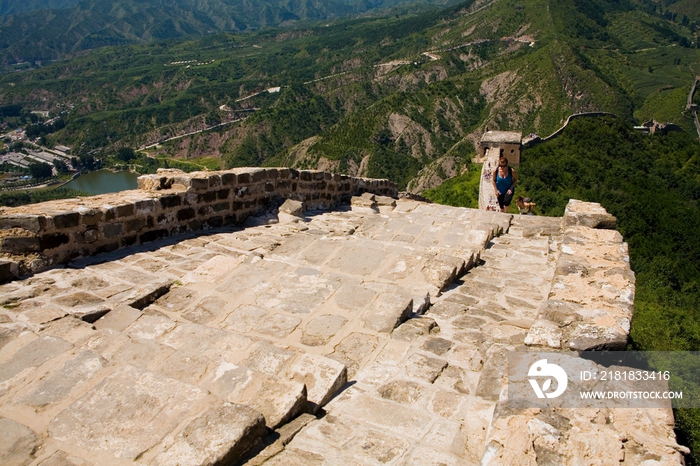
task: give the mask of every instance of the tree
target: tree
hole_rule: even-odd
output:
[[[48,178],[52,176],[52,166],[46,163],[40,162],[33,162],[29,166],[30,175],[34,178],[40,179],[44,178]]]
[[[56,169],[59,174],[63,174],[68,172],[68,166],[63,160],[56,158],[54,160],[54,165]]]
[[[136,158],[137,156],[135,152],[132,148],[124,147],[122,147],[117,150],[116,158],[126,163],[128,163],[132,160]]]

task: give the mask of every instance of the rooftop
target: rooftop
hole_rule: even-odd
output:
[[[481,144],[489,143],[512,144],[520,144],[522,140],[522,132],[498,131],[488,131],[483,134],[481,141]]]

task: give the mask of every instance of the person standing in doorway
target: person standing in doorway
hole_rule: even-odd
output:
[[[508,166],[508,161],[503,152],[503,149],[501,149],[497,168],[493,171],[492,181],[494,189],[497,195],[498,203],[502,213],[506,213],[509,207],[515,190],[515,186],[517,182],[517,175],[514,169]]]

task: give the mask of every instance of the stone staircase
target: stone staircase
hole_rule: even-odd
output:
[[[517,216],[364,195],[353,199],[352,208],[307,213],[305,218],[272,215],[250,219],[245,228],[232,228],[112,252],[0,286],[0,446],[2,463],[42,465],[126,464],[183,465],[247,463],[271,465],[356,464],[513,464],[507,453],[516,451],[538,463],[547,453],[533,442],[513,450],[518,440],[546,437],[521,433],[556,422],[539,413],[509,412],[503,405],[506,353],[523,349],[534,328],[556,329],[543,311],[556,276],[562,273],[560,251],[564,241],[586,242],[585,234],[570,236],[562,219]],[[656,445],[635,450],[653,456],[676,441],[658,440]],[[572,437],[562,426],[560,438],[575,446],[590,429]],[[666,439],[673,435],[667,412],[661,409],[652,420],[666,420]],[[658,457],[679,465],[677,449]],[[617,429],[627,436],[632,426]]]
[[[481,253],[478,263],[433,302],[427,312],[406,321],[394,331],[382,350],[356,374],[356,382],[326,406],[326,416],[309,424],[279,453],[263,464],[397,464],[452,465],[480,464],[484,451],[494,409],[505,382],[505,352],[520,349],[541,303],[546,299],[556,265],[557,252],[562,233],[561,219],[514,217],[508,233],[492,238]],[[512,217],[503,215],[508,223]]]

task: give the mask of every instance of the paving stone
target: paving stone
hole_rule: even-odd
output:
[[[264,463],[267,466],[322,466],[328,464],[326,459],[323,455],[294,448],[287,448],[279,454],[274,456]]]
[[[457,328],[462,329],[468,329],[481,330],[486,325],[488,321],[482,318],[471,315],[465,315],[452,321],[452,325]]]
[[[478,372],[483,368],[484,360],[480,348],[475,345],[461,345],[461,344],[454,347],[450,357],[450,361],[462,366],[472,371]]]
[[[420,442],[421,446],[425,446],[453,454],[461,458],[464,457],[465,432],[462,430],[463,422],[455,420],[450,420],[442,418],[438,418],[433,424],[429,431]]]
[[[222,313],[225,312],[226,302],[219,298],[214,296],[207,296],[200,301],[194,308],[183,313],[182,316],[189,321],[200,324],[205,324],[211,321]]]
[[[264,416],[247,406],[232,404],[226,404],[209,410],[189,423],[184,429],[172,442],[165,451],[159,454],[151,464],[164,465],[195,466],[205,464],[229,464],[239,458],[261,440],[266,433]]]
[[[412,450],[407,460],[407,464],[420,464],[426,466],[465,466],[464,460],[448,453],[443,452],[427,447],[418,447]]]
[[[436,390],[428,406],[431,412],[448,419],[454,417],[460,406],[464,401],[464,398],[460,395],[450,391],[442,390]]]
[[[307,314],[311,313],[331,296],[340,284],[334,280],[310,275],[300,277],[295,275],[285,275],[276,281],[275,285],[264,291],[257,299],[256,304],[269,308],[280,310],[295,314]]]
[[[21,466],[28,465],[34,461],[36,452],[43,442],[37,434],[27,427],[15,421],[4,418],[0,418],[0,459],[3,465],[12,466]]]
[[[125,333],[134,338],[154,340],[174,328],[176,324],[173,320],[158,312],[150,309],[146,309],[139,318],[126,329]]]
[[[473,297],[464,295],[456,292],[451,292],[445,295],[443,301],[446,301],[460,304],[466,307],[472,306],[478,304],[479,300]]]
[[[207,394],[204,390],[146,370],[131,366],[124,366],[108,377],[78,399],[56,417],[49,426],[49,436],[63,442],[69,442],[87,450],[108,452],[119,458],[132,461],[154,446],[169,432],[174,429]]]
[[[443,300],[436,303],[430,307],[426,314],[432,316],[445,318],[449,318],[462,315],[466,312],[467,306],[463,304]]]
[[[384,428],[386,433],[395,433],[410,438],[420,438],[429,429],[431,417],[423,411],[404,406],[395,402],[362,394],[353,398],[343,406],[342,413],[354,419],[363,421]]]
[[[345,273],[367,277],[380,268],[387,255],[383,250],[379,249],[372,245],[363,242],[362,244],[354,244],[345,246],[327,263],[330,267],[341,270]]]
[[[19,402],[40,408],[66,399],[72,390],[89,380],[94,375],[107,364],[107,361],[98,354],[88,350],[80,353],[66,362],[60,370],[43,378],[40,384],[31,392],[19,399]]]
[[[254,329],[264,318],[267,314],[267,311],[259,307],[250,305],[243,305],[233,310],[223,323],[224,329],[245,333]]]
[[[348,284],[344,284],[334,295],[334,301],[340,308],[356,312],[368,306],[374,299],[378,295],[375,291],[362,285]]]
[[[84,459],[72,456],[63,451],[57,451],[47,458],[41,462],[40,462],[38,466],[90,466],[90,463]]]
[[[424,316],[420,316],[420,317],[409,319],[400,325],[392,334],[392,338],[404,341],[413,341],[421,337],[440,332],[440,328],[437,324],[434,319]]]
[[[305,385],[294,381],[283,380],[260,373],[253,373],[244,385],[240,385],[226,398],[230,401],[249,405],[263,414],[268,428],[275,429],[308,410],[307,391]]]
[[[187,348],[182,348],[175,351],[166,358],[155,370],[164,375],[191,384],[198,384],[208,368],[210,361],[204,353]]]
[[[294,331],[301,321],[301,318],[280,313],[276,313],[268,315],[257,325],[255,330],[260,333],[282,339]]]
[[[118,331],[123,331],[139,318],[143,312],[139,310],[126,305],[122,306],[119,306],[96,321],[94,323],[95,328],[98,329],[111,328]]]
[[[395,380],[378,387],[377,392],[382,398],[405,404],[412,404],[418,401],[423,395],[424,391],[424,387],[413,381]]]
[[[474,316],[481,317],[492,320],[496,322],[500,322],[505,320],[505,318],[498,314],[489,310],[479,307],[473,307],[475,308],[470,308],[468,312],[469,316]]]
[[[422,272],[427,282],[435,286],[442,291],[454,281],[456,277],[462,274],[466,266],[465,260],[456,257],[445,255],[438,255],[428,260],[424,266]]]
[[[43,336],[30,342],[21,348],[14,354],[10,360],[0,365],[0,396],[7,392],[8,389],[30,373],[37,367],[50,360],[72,347],[71,343],[56,337],[48,336]]]
[[[167,310],[174,312],[181,312],[191,307],[193,302],[194,302],[200,298],[198,292],[192,289],[185,287],[173,287],[165,294],[157,299],[154,304],[155,304]]]
[[[254,370],[259,371],[272,376],[279,374],[294,356],[294,352],[282,349],[267,342],[263,341],[257,343],[252,347],[248,356],[241,364]]]
[[[300,260],[309,264],[316,265],[322,264],[324,262],[340,247],[340,243],[330,240],[318,239],[314,242],[313,247],[308,248],[300,253],[298,256]]]
[[[466,371],[466,370],[458,366],[450,364],[441,372],[438,379],[433,383],[442,387],[448,388],[462,394],[468,394],[472,393],[474,388]]]
[[[407,319],[413,309],[413,298],[405,292],[399,289],[394,290],[380,294],[370,308],[364,313],[363,320],[365,327],[383,333],[390,333],[401,323]]]
[[[448,365],[446,361],[436,358],[429,357],[418,353],[410,355],[406,363],[406,369],[408,374],[426,381],[432,383],[437,379],[440,374]]]
[[[444,354],[450,350],[453,345],[452,341],[443,338],[435,337],[431,337],[426,340],[422,347],[425,350],[433,353],[439,356]]]
[[[18,315],[17,316],[17,321],[40,325],[60,319],[68,315],[68,313],[56,307],[41,307],[26,311]]]
[[[347,381],[347,370],[345,366],[337,361],[322,356],[311,354],[304,354],[298,361],[293,364],[289,371],[289,378],[293,381],[303,383],[307,389],[307,397],[309,404],[309,412],[315,413],[322,407],[344,386]]]
[[[386,262],[380,273],[382,278],[393,281],[403,280],[411,276],[414,272],[422,267],[426,259],[424,256],[414,254],[410,255],[402,254],[395,258],[389,258]]]
[[[303,334],[300,342],[308,346],[318,346],[326,344],[332,337],[336,335],[347,321],[345,317],[327,314],[316,317],[307,323],[303,330]]]
[[[507,360],[508,347],[503,345],[494,344],[487,352],[485,364],[480,376],[478,385],[475,394],[487,400],[498,401],[502,388],[505,384]]]
[[[128,364],[150,370],[154,370],[175,351],[173,348],[150,339],[143,339],[133,338],[123,335],[123,339],[117,338],[118,346],[109,346],[105,351],[100,353],[110,362],[124,365]]]
[[[65,308],[73,309],[77,311],[84,307],[103,303],[104,299],[89,293],[82,291],[59,297],[53,299],[54,303]]]
[[[362,431],[355,435],[345,447],[342,457],[356,461],[360,464],[386,464],[391,463],[397,460],[409,449],[410,445],[408,441],[398,436],[391,435],[387,432],[374,429],[371,429],[366,431]]]
[[[246,256],[241,254],[235,254],[231,253],[231,255],[218,255],[208,260],[183,276],[181,280],[183,284],[202,283],[214,283],[221,279],[242,263]]]
[[[348,377],[352,377],[362,361],[369,357],[377,346],[379,341],[378,338],[372,335],[354,332],[345,337],[339,344],[335,346],[334,351],[327,356],[344,364],[348,369]]]
[[[526,329],[522,329],[521,327],[508,325],[504,323],[494,324],[487,325],[484,329],[485,332],[489,334],[492,339],[495,343],[501,343],[513,345],[521,345],[523,344],[528,333]]]

